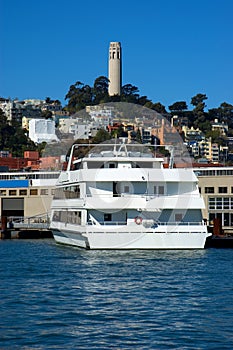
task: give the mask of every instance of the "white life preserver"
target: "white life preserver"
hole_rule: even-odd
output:
[[[142,218],[138,216],[136,218],[135,216],[135,220],[134,218],[136,224],[138,225],[142,224]]]

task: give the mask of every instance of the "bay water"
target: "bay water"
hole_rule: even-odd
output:
[[[202,349],[233,349],[233,249],[218,249],[167,251],[86,251],[75,248],[57,245],[52,238],[43,240],[0,240],[0,349],[47,349]]]

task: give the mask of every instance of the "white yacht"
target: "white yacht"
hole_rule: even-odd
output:
[[[127,144],[117,141],[113,143],[96,145],[74,144],[71,149],[67,169],[61,172],[56,186],[51,208],[51,222],[50,227],[56,242],[75,246],[87,249],[203,249],[208,236],[207,227],[203,221],[201,209],[205,206],[198,189],[198,180],[191,168],[172,168],[172,161],[169,168],[164,166],[164,158],[155,156],[155,152],[149,152],[149,148],[138,144]],[[84,150],[89,147],[88,153]],[[74,158],[78,155],[78,159]]]

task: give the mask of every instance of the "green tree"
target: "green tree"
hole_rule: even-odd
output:
[[[1,108],[0,110],[0,150],[11,150],[10,147],[10,140],[11,138],[14,134],[15,130],[13,126],[11,125],[10,124]]]
[[[175,115],[176,113],[179,114],[179,112],[182,112],[188,109],[188,107],[185,101],[179,101],[174,103],[168,107],[170,111],[174,113]]]
[[[97,78],[96,78],[94,83],[93,90],[94,100],[94,104],[98,104],[108,102],[109,100],[108,88],[109,84],[109,80],[105,76],[101,76]]]
[[[92,143],[96,144],[101,143],[107,140],[110,140],[111,138],[110,134],[104,129],[100,129],[93,138],[92,141]]]
[[[136,104],[138,103],[139,95],[139,91],[137,87],[130,84],[127,84],[123,86],[121,92],[121,102],[136,103]]]
[[[1,109],[0,110],[0,150],[9,150],[12,154],[13,156],[18,157],[22,157],[25,150],[36,150],[36,146],[33,141],[30,140],[26,131],[22,129],[21,125],[19,122],[15,121],[12,122],[12,125],[10,125],[5,115]]]
[[[164,105],[163,105],[159,102],[155,103],[153,103],[152,107],[150,108],[156,111],[157,113],[166,114],[167,114],[167,112]]]
[[[69,90],[66,96],[65,97],[66,100],[68,100],[68,104],[66,108],[70,113],[74,113],[84,108],[88,105],[92,105],[93,100],[93,96],[92,89],[89,85],[85,85],[79,81],[72,85],[71,85]]]
[[[206,95],[200,93],[191,98],[191,103],[194,107],[193,112],[194,117],[194,121],[193,124],[196,129],[197,127],[205,133],[211,130],[211,125],[208,117],[208,113],[205,113],[204,110],[205,106],[206,108],[205,100],[208,99]]]
[[[146,104],[150,102],[152,102],[146,97],[148,96],[140,96],[138,99],[138,103],[141,105],[146,107]]]
[[[196,107],[203,108],[203,112],[206,106],[204,102],[204,101],[208,99],[208,97],[204,94],[198,93],[198,94],[192,97],[191,100],[191,104]]]
[[[41,112],[41,117],[47,119],[51,119],[53,115],[51,111],[47,110]]]

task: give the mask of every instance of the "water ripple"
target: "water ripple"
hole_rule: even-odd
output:
[[[232,323],[233,319],[232,250],[174,251],[82,251],[77,249],[58,246],[51,240],[25,241],[11,241],[0,241],[0,265],[1,279],[0,290],[1,294],[0,305],[0,349],[9,349],[37,350],[46,349],[202,349],[233,349]]]

